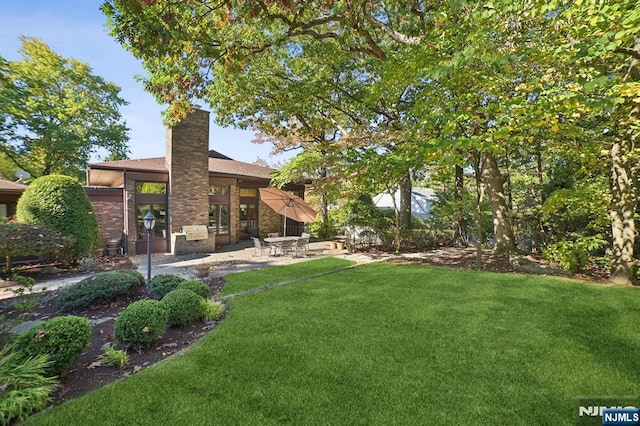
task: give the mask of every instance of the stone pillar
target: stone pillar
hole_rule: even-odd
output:
[[[209,181],[208,163],[209,127],[209,112],[195,109],[183,120],[171,128],[167,129],[166,138],[166,166],[169,172],[168,220],[170,232],[177,232],[185,225],[208,225],[209,201],[208,193]]]

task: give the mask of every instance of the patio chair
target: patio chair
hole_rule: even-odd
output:
[[[309,243],[309,238],[304,236],[304,233],[303,236],[299,238],[298,238],[296,246],[298,254],[299,253],[303,252],[308,255]]]
[[[288,239],[281,242],[279,247],[282,255],[284,256],[288,254],[290,254],[292,257],[295,256],[297,248],[297,240],[293,239]]]
[[[251,237],[254,243],[254,252],[253,256],[255,257],[259,251],[260,257],[261,257],[266,249],[270,248],[268,247],[259,240],[259,238],[253,237]]]

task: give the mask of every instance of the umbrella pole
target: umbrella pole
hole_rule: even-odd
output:
[[[285,204],[284,220],[283,237],[286,237],[286,230],[287,218],[287,214],[288,204]]]

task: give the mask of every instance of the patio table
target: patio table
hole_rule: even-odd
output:
[[[270,237],[264,238],[264,242],[268,244],[271,249],[269,254],[273,256],[277,255],[278,248],[280,248],[283,241],[296,241],[301,237],[293,236],[288,236],[284,237]]]

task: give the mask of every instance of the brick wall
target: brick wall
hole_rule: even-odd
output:
[[[87,187],[85,190],[91,202],[98,224],[101,244],[105,246],[108,240],[121,238],[124,230],[124,215],[123,192],[123,188],[95,188]]]
[[[207,225],[209,204],[208,199],[208,183],[209,179],[208,168],[209,112],[196,109],[183,120],[173,127],[167,130],[166,143],[166,161],[169,172],[169,201],[168,210],[170,214],[170,232],[177,232],[185,225]]]
[[[173,254],[178,255],[201,253],[211,253],[215,252],[215,235],[210,233],[208,239],[204,240],[186,241],[186,235],[182,234],[172,234],[171,238],[171,242],[173,250]]]
[[[126,251],[129,255],[136,255],[136,245],[138,236],[137,223],[136,203],[135,196],[136,183],[134,179],[125,179],[125,185],[124,198],[126,216],[124,223],[125,223],[126,235],[127,240],[125,245]]]
[[[239,231],[240,203],[239,186],[237,183],[230,186],[230,243],[237,243],[239,240]]]

